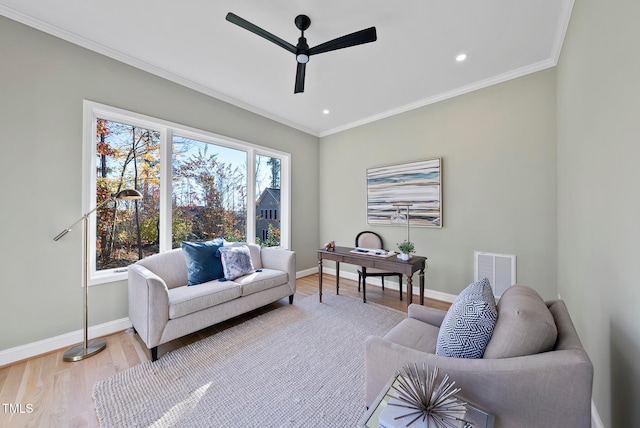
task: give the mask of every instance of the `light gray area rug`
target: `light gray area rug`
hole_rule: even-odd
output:
[[[101,427],[354,427],[365,408],[364,343],[368,335],[381,336],[406,317],[405,313],[351,297],[325,293],[321,304],[316,295],[301,299],[185,347],[166,354],[157,361],[144,363],[94,384],[93,395],[97,416]]]

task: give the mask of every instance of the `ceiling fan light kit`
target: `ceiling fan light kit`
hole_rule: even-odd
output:
[[[296,56],[297,66],[294,94],[304,92],[304,86],[306,65],[309,61],[309,56],[372,42],[377,40],[377,35],[375,26],[340,37],[310,48],[304,35],[304,31],[308,29],[311,23],[310,17],[303,15],[298,15],[294,21],[296,26],[301,32],[297,45],[289,43],[267,31],[244,19],[230,12],[226,16],[226,20],[262,37],[292,53]]]

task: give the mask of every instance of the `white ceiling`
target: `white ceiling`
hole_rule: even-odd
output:
[[[111,57],[315,135],[322,136],[556,65],[574,0],[407,0],[400,2],[377,0],[326,0],[322,1],[284,0],[255,1],[205,0],[111,0],[106,2],[93,0],[0,0],[0,14]],[[306,68],[305,93],[294,94],[296,63],[294,55],[258,36],[225,20],[229,11],[295,45],[300,34],[293,21],[298,14],[308,14],[312,22],[305,35],[311,47],[340,36],[372,26],[376,26],[378,38],[376,42],[312,56]],[[469,55],[466,61],[457,64],[455,58],[460,52]]]

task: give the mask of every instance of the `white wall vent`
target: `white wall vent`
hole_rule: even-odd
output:
[[[480,280],[486,277],[490,281],[495,297],[500,297],[505,290],[510,286],[516,284],[516,256],[475,251],[474,254],[474,281]]]

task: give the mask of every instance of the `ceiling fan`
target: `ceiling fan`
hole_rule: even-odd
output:
[[[226,16],[226,20],[254,33],[279,46],[296,55],[297,67],[295,86],[294,93],[304,92],[305,69],[310,56],[335,50],[372,42],[377,40],[376,27],[372,27],[340,37],[310,48],[304,35],[304,31],[308,29],[311,23],[310,17],[303,15],[298,15],[294,21],[296,26],[301,32],[297,45],[289,43],[244,19],[230,12]]]

